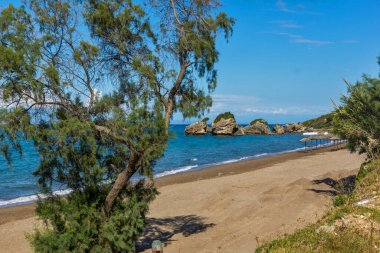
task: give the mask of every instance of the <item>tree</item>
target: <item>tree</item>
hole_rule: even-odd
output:
[[[219,57],[215,47],[217,31],[222,29],[228,39],[234,20],[221,13],[213,17],[211,8],[219,6],[218,1],[183,1],[149,2],[150,9],[158,22],[159,30],[154,29],[143,8],[129,0],[100,1],[96,0],[81,1],[69,0],[29,0],[27,8],[16,8],[11,5],[1,11],[0,20],[0,93],[3,105],[0,111],[0,146],[2,153],[11,164],[13,151],[22,154],[22,140],[31,140],[41,155],[41,162],[35,173],[47,198],[38,202],[37,213],[48,225],[44,230],[36,232],[31,238],[36,251],[43,252],[126,252],[135,251],[137,237],[141,234],[149,204],[157,194],[152,181],[153,177],[152,169],[156,160],[161,157],[168,138],[169,121],[174,111],[181,111],[185,117],[199,115],[211,104],[210,97],[194,83],[205,77],[210,92],[216,86],[216,72],[213,66]],[[72,189],[67,197],[57,197],[53,191],[61,187]],[[174,64],[168,64],[168,60],[173,60]]]
[[[143,26],[146,32],[146,36],[140,40],[140,47],[132,52],[128,47],[131,37],[123,25],[130,17],[131,1],[117,1],[113,3],[102,0],[89,0],[87,7],[87,19],[91,27],[92,35],[101,40],[103,52],[108,56],[111,71],[117,73],[118,77],[122,79],[127,75],[134,73],[150,86],[151,90],[164,106],[164,114],[166,130],[168,134],[170,120],[174,112],[179,111],[185,117],[200,117],[211,104],[211,98],[199,84],[205,78],[208,92],[212,92],[216,88],[217,78],[217,72],[214,67],[219,54],[216,48],[216,39],[219,31],[223,32],[226,39],[230,38],[235,20],[222,12],[214,14],[215,10],[220,6],[219,0],[148,0],[147,5],[147,12],[151,13],[153,17],[153,25],[149,26],[149,20],[145,21]]]
[[[334,128],[335,132],[345,139],[348,139],[348,146],[352,151],[356,150],[367,155],[368,160],[379,158],[380,154],[380,128],[379,124],[380,120],[380,78],[372,78],[365,75],[362,80],[353,85],[346,82],[348,87],[348,95],[341,98],[342,105],[336,108],[336,112],[334,114]]]
[[[162,109],[160,103],[141,82],[131,77],[126,77],[123,81],[107,84],[102,54],[97,45],[84,34],[76,28],[82,27],[81,7],[70,1],[40,0],[30,0],[28,8],[16,8],[11,5],[1,11],[0,20],[0,83],[1,99],[3,103],[0,113],[0,140],[1,150],[11,164],[13,150],[22,153],[21,139],[31,140],[41,155],[41,162],[34,175],[38,176],[42,190],[49,198],[39,200],[37,213],[48,225],[45,230],[37,231],[31,239],[38,252],[119,252],[134,251],[136,241],[143,228],[145,215],[148,210],[148,203],[153,200],[157,192],[153,185],[142,182],[131,183],[130,178],[137,173],[152,179],[152,165],[162,155],[167,139]],[[134,28],[145,25],[140,22],[141,11],[136,6],[130,11],[136,18],[130,24],[130,33],[137,38],[141,35]],[[52,192],[61,187],[70,188],[73,192],[65,198],[56,197]],[[98,88],[102,85],[108,85],[109,93],[101,95]],[[138,39],[130,42],[130,48],[138,47]],[[140,87],[135,90],[129,87]]]

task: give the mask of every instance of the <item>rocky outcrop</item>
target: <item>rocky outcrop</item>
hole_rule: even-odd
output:
[[[235,133],[233,134],[236,136],[246,135],[245,134],[243,127],[239,126],[237,126],[237,129]]]
[[[202,135],[206,134],[207,130],[207,126],[206,122],[202,121],[200,121],[195,123],[194,123],[186,127],[185,132],[186,135]]]
[[[306,131],[306,127],[300,123],[289,123],[285,125],[284,128],[285,133],[301,133]]]
[[[284,134],[285,132],[285,130],[283,126],[278,124],[277,124],[273,126],[272,133],[275,134]]]
[[[215,120],[212,124],[212,129],[211,133],[214,135],[232,135],[237,132],[238,128],[238,126],[234,118],[227,118],[229,119],[220,118],[216,123]]]
[[[264,120],[258,119],[260,120],[255,120],[250,123],[251,124],[243,128],[244,133],[247,135],[256,135],[254,134],[261,135],[266,135],[271,134],[268,124],[265,120]]]

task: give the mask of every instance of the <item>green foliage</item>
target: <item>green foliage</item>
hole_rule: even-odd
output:
[[[161,157],[169,136],[167,132],[170,118],[174,111],[179,111],[186,117],[201,115],[212,103],[209,93],[215,89],[217,73],[214,66],[218,59],[216,47],[217,33],[223,31],[226,39],[231,36],[234,20],[223,13],[213,12],[219,5],[218,1],[175,1],[174,5],[167,1],[148,1],[144,4],[135,4],[131,0],[121,1],[90,0],[84,1],[58,0],[28,0],[25,7],[16,8],[10,5],[0,11],[0,100],[6,105],[0,109],[0,150],[11,166],[13,151],[22,154],[21,140],[30,140],[40,153],[41,161],[34,174],[38,177],[41,191],[49,197],[38,202],[38,213],[47,226],[29,237],[37,252],[134,252],[137,238],[141,233],[149,204],[157,193],[151,184],[138,183],[131,186],[130,179],[138,174],[149,180],[153,179],[152,169],[157,159]],[[53,194],[53,188],[58,187],[69,187],[73,191],[68,197],[58,197]],[[206,88],[197,85],[202,78],[207,82]],[[161,29],[151,29],[152,25]]]
[[[136,247],[137,240],[143,230],[145,223],[145,216],[148,210],[148,204],[153,200],[157,193],[155,189],[145,187],[142,181],[137,184],[129,186],[124,193],[128,197],[128,201],[120,201],[115,205],[115,209],[112,215],[109,219],[103,219],[99,207],[106,191],[103,191],[93,196],[93,200],[89,201],[88,196],[75,192],[71,194],[66,198],[57,198],[53,197],[47,200],[42,200],[37,209],[38,214],[45,222],[49,221],[50,225],[46,229],[39,231],[37,230],[35,234],[29,235],[29,239],[37,252],[127,252],[134,252]]]
[[[368,174],[369,173],[380,168],[380,160],[378,159],[368,162],[362,164],[357,175],[356,180],[356,184],[359,184]]]
[[[122,79],[131,75],[137,75],[140,81],[149,85],[151,90],[165,106],[166,126],[173,112],[180,111],[185,118],[196,116],[200,117],[212,104],[210,93],[215,89],[217,81],[217,72],[214,67],[219,58],[219,54],[216,48],[217,33],[222,32],[227,40],[232,34],[232,28],[235,22],[233,18],[228,17],[225,13],[216,11],[220,5],[218,0],[207,1],[179,0],[170,1],[158,0],[147,0],[145,9],[128,1],[87,0],[85,6],[87,10],[85,16],[90,26],[93,37],[101,41],[103,54],[107,55],[107,64],[110,70],[117,78]],[[200,80],[204,80],[208,87],[200,87]],[[134,26],[140,29],[129,29]],[[160,27],[154,30],[150,27]],[[154,18],[147,19],[148,15]]]
[[[376,159],[380,154],[380,126],[378,123],[380,120],[380,79],[364,76],[362,81],[352,85],[348,84],[348,95],[341,98],[342,106],[338,107],[334,115],[334,131],[340,136],[345,139],[348,139],[348,146],[352,151],[356,150],[367,155],[368,159]]]
[[[275,240],[256,249],[256,253],[267,252],[311,252],[329,252],[333,253],[338,252],[344,253],[369,252],[373,249],[369,239],[358,234],[354,231],[348,228],[344,228],[336,234],[323,231],[316,232],[318,226],[314,224],[309,226],[283,238],[278,240]]]
[[[253,125],[257,122],[259,122],[268,126],[268,122],[266,120],[262,119],[256,119],[252,121],[251,120],[250,125]]]
[[[229,112],[224,112],[226,113],[222,113],[217,116],[214,120],[213,122],[216,123],[220,121],[222,119],[235,119],[234,115],[233,114]]]
[[[201,121],[205,123],[206,123],[210,120],[208,119],[210,118],[206,117],[201,120]]]
[[[132,186],[129,181],[133,175],[139,174],[152,180],[152,169],[156,160],[162,156],[167,140],[163,108],[157,97],[152,93],[150,87],[144,86],[133,76],[125,76],[111,86],[104,82],[111,77],[106,71],[102,45],[93,44],[85,40],[82,32],[77,30],[81,25],[83,6],[77,5],[76,1],[30,0],[27,8],[15,8],[11,5],[1,11],[0,18],[0,98],[5,106],[0,109],[0,149],[11,165],[12,153],[16,151],[22,154],[21,140],[29,140],[34,144],[40,155],[40,163],[34,174],[38,177],[41,191],[49,197],[38,202],[38,214],[47,226],[30,237],[37,252],[133,252],[137,238],[141,235],[148,206],[156,194],[154,187],[142,183]],[[137,8],[130,11],[136,15],[136,22],[123,23],[123,29],[129,29],[131,35],[140,24],[140,12]],[[68,197],[58,197],[53,194],[54,187],[68,187],[73,191]],[[140,39],[130,41],[132,47],[139,48]],[[105,84],[109,87],[103,96],[98,90]]]
[[[345,196],[343,195],[339,195],[335,197],[334,200],[333,205],[336,207],[344,205],[345,201]]]
[[[316,129],[331,129],[333,126],[333,122],[334,114],[332,113],[328,113],[330,114],[326,114],[319,117],[308,120],[302,123],[304,126],[309,127]]]

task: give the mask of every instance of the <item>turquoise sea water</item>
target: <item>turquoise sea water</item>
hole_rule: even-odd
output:
[[[210,135],[200,136],[185,136],[184,131],[185,125],[172,125],[170,131],[176,135],[169,140],[169,144],[165,151],[165,155],[158,161],[154,169],[154,173],[156,177],[179,173],[209,167],[215,165],[229,163],[287,152],[294,151],[303,148],[304,144],[299,141],[303,136],[300,134],[291,134],[267,136],[262,135],[242,136],[214,136]],[[0,156],[0,206],[29,202],[37,198],[35,195],[38,191],[37,178],[32,175],[39,162],[39,155],[33,147],[31,143],[23,143],[24,150],[22,158],[15,155],[14,158],[13,168],[9,168],[4,157]]]

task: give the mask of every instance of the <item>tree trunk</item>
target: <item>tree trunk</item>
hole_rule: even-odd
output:
[[[109,217],[109,215],[116,199],[127,184],[129,180],[133,175],[136,171],[136,165],[138,160],[137,156],[132,154],[130,159],[129,164],[123,171],[119,173],[114,184],[113,185],[105,200],[102,210],[103,214],[105,217]]]
[[[170,121],[172,114],[173,106],[173,102],[169,100],[166,106],[165,107],[165,125],[166,129],[165,129],[167,136],[169,133],[169,129]]]

